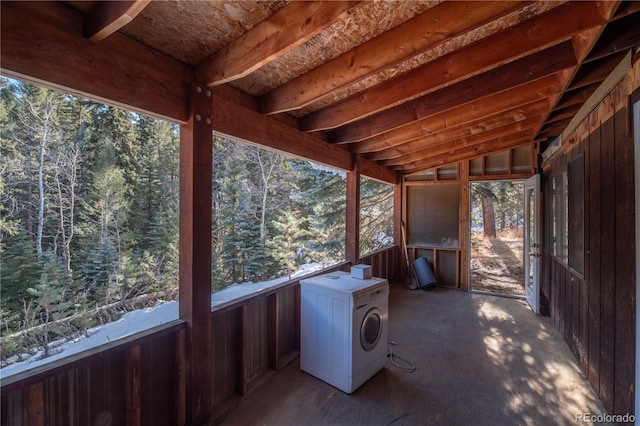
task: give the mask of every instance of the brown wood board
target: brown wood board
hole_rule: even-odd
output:
[[[615,229],[616,250],[615,267],[616,273],[615,296],[615,316],[614,395],[615,399],[612,409],[613,413],[634,413],[634,399],[635,349],[631,343],[635,341],[636,336],[635,323],[635,249],[635,203],[634,156],[633,141],[630,130],[630,108],[622,108],[615,113],[615,160],[614,164],[615,176]]]

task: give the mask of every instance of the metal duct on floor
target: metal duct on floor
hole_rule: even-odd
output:
[[[427,289],[436,285],[436,280],[434,276],[432,268],[427,259],[423,257],[419,257],[414,261],[413,265],[415,273],[417,277],[420,288]]]

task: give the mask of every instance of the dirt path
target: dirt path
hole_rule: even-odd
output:
[[[521,236],[504,235],[491,239],[486,238],[480,233],[475,233],[473,238],[470,267],[470,279],[471,289],[514,295],[524,295],[524,273],[522,249],[523,243]]]

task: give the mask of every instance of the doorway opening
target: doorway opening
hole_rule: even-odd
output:
[[[470,290],[519,297],[525,297],[525,277],[523,247],[524,239],[524,224],[525,216],[523,195],[524,191],[524,181],[484,181],[470,183],[470,238],[471,246],[469,264],[469,276]]]

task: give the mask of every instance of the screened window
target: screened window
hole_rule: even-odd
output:
[[[584,189],[584,156],[580,156],[568,164],[567,168],[551,175],[549,184],[550,190],[549,200],[550,204],[549,218],[550,224],[550,231],[548,243],[550,253],[562,262],[580,274],[584,273],[584,222],[585,212]]]

